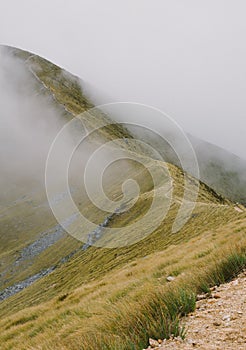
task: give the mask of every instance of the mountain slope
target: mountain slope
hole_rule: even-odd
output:
[[[175,233],[172,228],[183,201],[186,174],[177,166],[154,159],[140,146],[125,140],[132,140],[135,135],[118,123],[111,123],[109,117],[99,110],[94,113],[83,113],[94,106],[84,95],[81,81],[53,64],[37,56],[17,49],[4,48],[6,81],[11,83],[9,89],[17,89],[21,121],[21,132],[31,123],[31,130],[39,141],[36,133],[38,118],[43,118],[45,126],[39,126],[40,142],[44,140],[45,148],[37,147],[31,154],[28,149],[33,146],[33,138],[27,144],[23,161],[30,156],[31,161],[25,164],[27,171],[21,174],[22,162],[17,172],[9,171],[1,200],[0,225],[0,298],[2,298],[0,314],[1,342],[3,349],[29,349],[33,348],[52,349],[78,349],[103,348],[88,342],[88,334],[95,333],[99,342],[104,322],[115,309],[129,303],[137,308],[136,301],[153,292],[153,288],[166,287],[166,276],[177,275],[177,282],[194,274],[199,274],[208,264],[212,264],[215,256],[222,259],[222,253],[235,243],[243,247],[245,243],[246,214],[244,208],[219,195],[200,181],[198,197],[192,214],[181,230]],[[105,244],[112,236],[101,237],[95,246],[85,248],[86,240],[80,241],[68,235],[54,218],[47,201],[44,183],[44,172],[46,156],[53,139],[61,127],[79,113],[88,130],[104,125],[91,134],[81,150],[82,154],[94,150],[107,141],[113,141],[112,152],[116,149],[129,157],[107,171],[104,186],[105,193],[113,200],[123,199],[122,184],[127,179],[135,179],[140,189],[136,203],[131,207],[125,202],[127,210],[119,213],[115,211],[107,222],[107,228],[122,228],[118,246],[109,249]],[[81,187],[81,169],[76,165],[72,174],[72,196],[80,211],[99,227],[109,216],[109,211],[103,209],[104,199],[97,195],[102,208],[97,208],[86,194],[86,188]],[[155,229],[155,221],[162,204],[167,202],[170,207],[167,215]],[[155,197],[158,201],[148,222],[140,221],[148,212]],[[25,288],[17,287],[34,276],[38,278]],[[186,201],[192,200],[196,186],[191,188]],[[152,234],[146,235],[144,231],[153,225]],[[43,111],[42,115],[35,115],[36,106]],[[109,339],[117,334],[117,330],[110,330]],[[91,233],[85,225],[85,239]],[[189,182],[196,184],[196,180],[188,175]],[[81,131],[78,126],[72,139]],[[55,180],[59,183],[59,174],[55,174]],[[119,343],[125,337],[117,335]],[[19,155],[17,144],[13,150]],[[150,175],[155,174],[155,183]],[[35,108],[27,109],[32,103]],[[142,340],[137,340],[138,347]],[[111,349],[116,349],[115,342]]]

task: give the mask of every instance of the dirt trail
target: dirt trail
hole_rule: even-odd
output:
[[[157,348],[154,341],[150,341],[153,345],[148,348],[149,349],[172,350],[170,349],[183,350],[197,349],[204,350],[246,350],[246,270],[235,279],[229,283],[213,288],[211,297],[203,300],[203,296],[198,296],[199,301],[196,304],[196,311],[184,318],[183,323],[187,330],[186,338],[183,342],[180,338],[164,341]]]

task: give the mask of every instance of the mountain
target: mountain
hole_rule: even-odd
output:
[[[222,160],[237,159],[222,150],[215,159],[209,156],[210,152],[214,154],[214,146],[205,145],[209,152],[203,156],[203,147],[198,158],[202,171],[202,182],[183,171],[169,146],[158,139],[146,134],[144,140],[165,156],[165,162],[136,140],[136,131],[119,122],[116,115],[107,114],[103,108],[95,108],[84,92],[83,81],[41,57],[16,48],[2,47],[0,54],[1,124],[1,161],[2,167],[0,209],[0,330],[1,349],[140,349],[147,345],[148,336],[155,338],[180,332],[178,318],[192,308],[194,295],[198,290],[207,290],[211,284],[229,278],[245,265],[245,239],[246,217],[245,208],[234,201],[245,203],[244,193],[238,187],[238,177],[243,178],[241,171],[241,159],[237,170],[230,176],[231,168],[224,168]],[[70,162],[71,170],[68,177],[72,199],[79,211],[75,215],[70,209],[67,193],[61,190],[63,185],[60,168],[69,150],[74,148],[75,152]],[[92,155],[97,158],[88,171],[88,183],[84,184],[83,175]],[[49,149],[57,143],[61,148],[55,159]],[[53,162],[47,183],[47,155]],[[102,179],[102,186],[107,198],[99,191],[98,178]],[[61,216],[58,222],[52,213],[58,208]],[[88,219],[81,224],[78,220],[78,213]],[[96,157],[97,151],[106,144],[107,148]],[[60,141],[59,136],[65,129],[65,136]],[[168,304],[168,296],[172,295],[172,303]],[[104,164],[112,164],[104,171]],[[167,276],[171,277],[172,283],[167,282]],[[169,310],[166,305],[176,305]],[[201,145],[197,142],[197,151]],[[50,190],[46,194],[47,184]]]
[[[234,202],[237,202],[245,206],[246,204],[246,161],[243,159],[217,146],[188,134],[187,136],[189,139],[195,152],[199,166],[200,180],[216,191],[218,193]],[[164,131],[162,137],[155,135],[145,130],[144,131],[143,135],[141,135],[141,130],[134,130],[137,128],[131,127],[132,134],[144,137],[145,142],[153,146],[162,156],[166,161],[179,167],[181,167],[180,160],[176,153],[165,139],[165,136],[168,136],[168,132]]]

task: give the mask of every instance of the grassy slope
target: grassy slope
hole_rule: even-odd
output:
[[[8,194],[7,198],[3,197],[0,207],[1,220],[0,241],[0,274],[5,272],[5,267],[13,264],[22,248],[34,241],[40,234],[54,227],[57,223],[50,210],[47,201],[44,189],[40,183],[32,182],[34,183],[22,184],[22,188],[14,188],[14,201],[9,200],[10,195]],[[64,71],[60,68],[41,58],[24,51],[8,48],[9,54],[14,55],[23,62],[23,66],[30,72],[30,78],[37,93],[52,96],[52,100],[53,105],[64,119],[64,122],[71,120],[73,116],[83,112],[92,107],[91,102],[83,95],[79,79]],[[59,251],[56,255],[52,254],[52,249],[48,250],[34,261],[29,268],[24,264],[8,271],[0,282],[1,288],[8,286],[37,272],[41,269],[56,264],[61,258],[80,246],[78,242],[70,237],[66,237],[63,241],[56,244],[53,248]],[[91,136],[97,140],[110,140],[127,136],[126,131],[119,125],[113,125],[101,129]],[[87,129],[103,123],[106,116],[97,112],[97,118],[93,115],[86,114],[86,121]],[[91,220],[103,220],[105,213],[99,213],[98,210],[90,210]],[[82,206],[88,204],[78,198]],[[43,87],[44,83],[46,87],[44,91]]]
[[[84,254],[80,254],[66,265],[49,276],[41,280],[21,293],[2,303],[1,308],[2,320],[0,321],[2,349],[29,349],[33,348],[52,349],[100,349],[100,345],[96,345],[87,336],[106,334],[112,339],[114,334],[118,334],[120,340],[120,328],[115,330],[111,320],[117,321],[117,312],[125,312],[124,322],[131,322],[131,312],[138,307],[141,300],[144,302],[155,290],[167,288],[166,276],[171,275],[177,276],[175,283],[182,286],[193,285],[204,290],[205,284],[209,285],[210,273],[206,274],[210,267],[221,262],[227,254],[233,252],[241,246],[245,247],[246,214],[231,213],[231,222],[227,224],[211,225],[212,227],[188,234],[189,227],[178,236],[170,241],[163,239],[163,234],[143,242],[136,247],[116,251],[91,248]],[[230,211],[218,209],[217,214],[211,213],[210,220],[226,211],[226,222]],[[162,336],[157,330],[156,336]],[[117,349],[114,344],[111,349]],[[105,328],[105,321],[109,322]],[[148,337],[155,334],[148,333]],[[121,349],[130,349],[126,346]],[[126,307],[130,304],[131,308]]]
[[[121,329],[118,340],[119,349],[129,349],[127,325],[122,329],[109,321],[110,317],[116,320],[120,317],[115,310],[121,310],[123,315],[127,310],[129,315],[125,314],[125,320],[129,325],[134,317],[130,310],[138,309],[140,300],[147,302],[155,289],[166,288],[166,276],[170,274],[178,276],[175,283],[182,284],[183,279],[197,286],[200,282],[198,275],[205,273],[206,269],[214,264],[216,258],[218,263],[223,256],[222,251],[228,251],[229,247],[233,250],[234,243],[245,247],[246,214],[235,211],[233,204],[216,195],[211,189],[201,183],[198,202],[194,211],[195,216],[176,235],[171,232],[172,224],[178,210],[183,193],[183,174],[177,167],[169,165],[174,185],[174,194],[171,210],[161,226],[151,235],[134,245],[119,249],[90,248],[85,252],[80,251],[67,263],[61,266],[50,275],[40,280],[20,293],[1,303],[0,340],[2,349],[100,349],[100,335],[105,334],[110,340]],[[56,103],[62,103],[71,114],[81,113],[92,105],[85,99],[75,78],[62,74],[60,68],[53,65],[42,59],[33,56],[28,60],[38,76],[45,84],[48,90],[54,94]],[[132,211],[116,217],[111,223],[115,226],[125,226],[144,214],[152,200],[152,184],[145,171],[135,166],[129,166],[128,176],[137,179],[142,191],[139,201]],[[75,239],[67,237],[44,252],[28,268],[24,267],[12,278],[11,283],[58,261],[59,258],[80,245]],[[127,136],[127,132],[119,126],[113,125],[100,131],[100,137],[108,139]],[[6,251],[7,242],[5,237],[5,250],[1,256],[4,260],[4,266],[14,260],[16,239],[14,235],[9,251]],[[21,216],[30,213],[26,203],[8,210],[8,221],[21,210]],[[120,185],[125,175],[116,179],[108,189],[109,195],[120,196]],[[105,214],[95,209],[83,198],[92,219],[103,219]],[[28,217],[40,230],[42,223],[38,213]],[[35,235],[32,228],[23,238],[22,246],[26,240],[32,241]],[[143,347],[145,339],[136,340],[137,349]],[[99,121],[92,117],[86,122],[92,126]],[[47,223],[51,226],[55,223],[51,216]],[[109,340],[105,340],[105,348],[110,349]],[[165,185],[165,181],[160,177],[159,186]],[[25,59],[29,58],[29,53],[21,53]],[[148,158],[150,164],[155,167],[155,162]],[[117,348],[112,339],[112,350]],[[146,335],[159,336],[148,331]],[[128,304],[132,306],[129,311]]]

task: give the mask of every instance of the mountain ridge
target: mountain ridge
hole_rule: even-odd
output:
[[[122,227],[124,240],[138,235],[140,240],[126,246],[110,248],[103,246],[91,246],[83,250],[84,243],[77,240],[66,233],[56,222],[49,208],[43,182],[23,183],[16,189],[11,181],[9,185],[15,197],[14,202],[8,191],[0,207],[1,248],[0,253],[0,290],[10,287],[46,269],[56,266],[51,272],[31,285],[1,302],[0,339],[4,350],[11,347],[17,349],[26,348],[78,349],[103,348],[88,342],[86,332],[95,333],[101,343],[105,342],[104,348],[116,350],[116,343],[110,339],[117,335],[118,349],[129,349],[129,341],[140,348],[146,339],[133,340],[129,334],[120,333],[115,329],[110,331],[107,340],[101,339],[102,325],[108,323],[107,308],[117,318],[111,308],[122,310],[125,303],[138,308],[136,300],[144,300],[153,293],[153,288],[167,288],[166,276],[175,275],[177,283],[190,278],[191,270],[195,277],[216,259],[223,259],[223,255],[233,244],[244,247],[245,241],[246,215],[245,209],[217,193],[207,185],[200,182],[197,202],[190,218],[178,233],[172,232],[172,226],[183,200],[184,192],[184,172],[174,164],[164,163],[151,157],[143,148],[125,142],[123,138],[134,139],[134,135],[121,125],[114,122],[108,126],[108,117],[99,110],[94,113],[86,113],[83,118],[83,112],[93,108],[92,102],[86,100],[76,78],[70,78],[69,74],[61,74],[60,68],[39,57],[30,54],[28,63],[26,59],[27,53],[14,49],[8,49],[18,55],[24,55],[24,62],[36,70],[33,78],[38,85],[34,85],[21,96],[21,100],[31,101],[33,95],[37,98],[47,95],[48,99],[42,99],[41,107],[52,101],[51,105],[62,119],[55,132],[75,115],[82,113],[82,118],[88,128],[93,128],[106,120],[106,125],[92,133],[85,149],[93,150],[106,140],[114,141],[114,147],[135,155],[137,160],[142,160],[147,167],[127,161],[119,166],[115,165],[107,175],[105,190],[111,199],[122,199],[122,186],[125,179],[134,179],[139,184],[140,192],[135,205],[122,213],[115,213],[106,224],[108,228]],[[134,232],[130,225],[139,220],[148,212],[154,197],[154,190],[159,190],[159,204],[165,200],[169,191],[171,175],[173,191],[168,214],[158,227],[149,235],[143,236],[145,227],[140,223]],[[75,181],[72,195],[81,212],[89,217],[98,227],[104,223],[108,213],[95,207],[86,196],[85,189],[78,186],[80,179],[75,169]],[[148,172],[151,168],[158,177],[155,185]],[[53,239],[56,235],[60,236],[58,240]],[[99,198],[103,208],[103,199]],[[191,182],[196,180],[189,176]],[[33,256],[28,253],[31,248]],[[23,85],[21,78],[19,84]],[[55,338],[50,334],[56,334]]]

